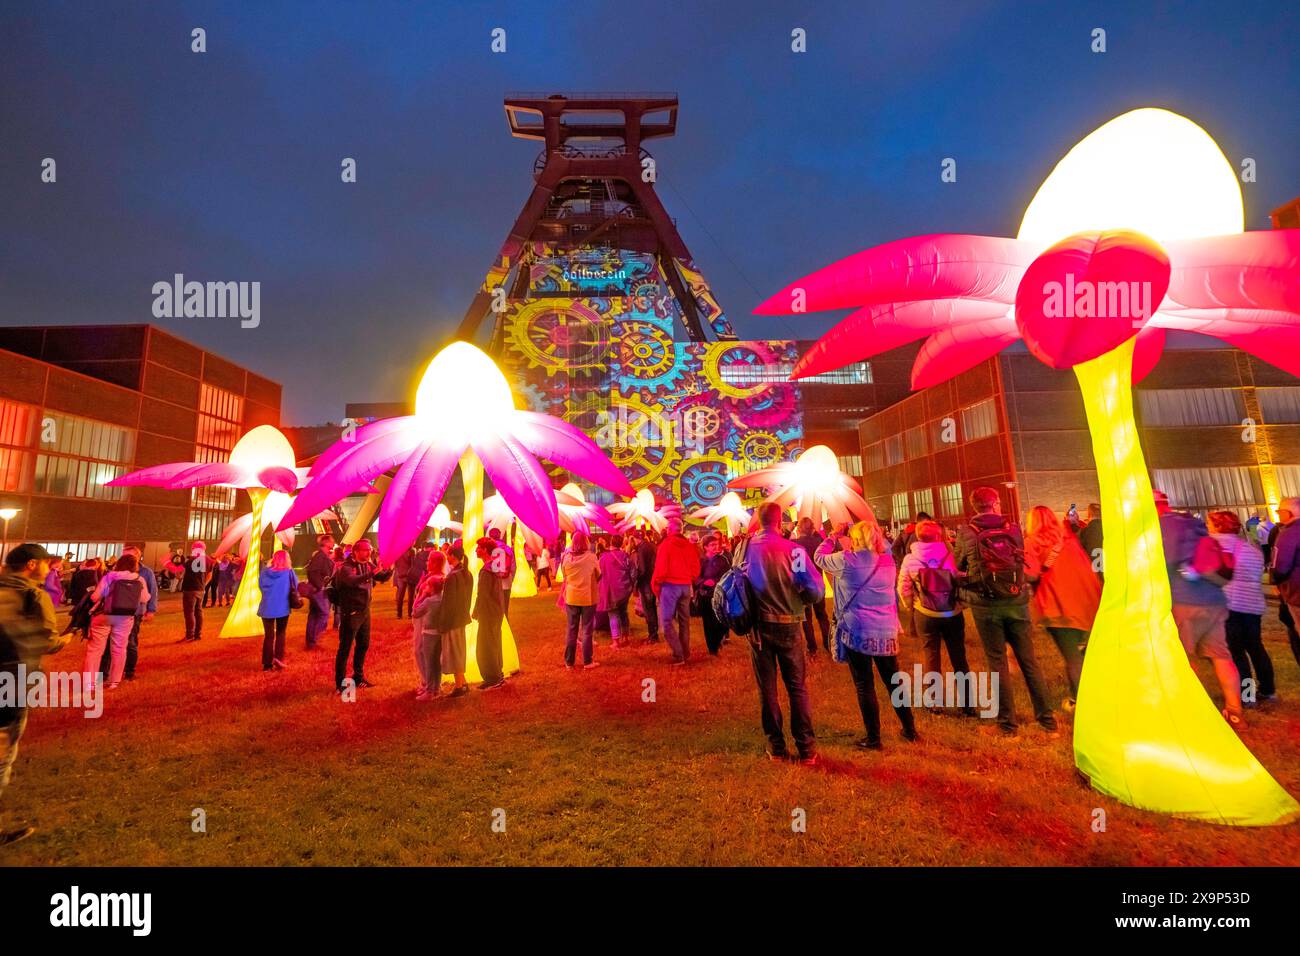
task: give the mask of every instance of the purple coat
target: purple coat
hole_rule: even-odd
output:
[[[598,555],[600,578],[598,582],[597,611],[609,611],[630,597],[635,577],[635,567],[630,556],[620,549],[609,549]]]

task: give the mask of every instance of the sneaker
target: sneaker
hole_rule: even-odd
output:
[[[905,729],[902,733],[902,738],[909,742],[920,742],[920,737],[915,728],[909,730]]]
[[[772,751],[767,751],[766,756],[769,761],[778,762],[790,761],[790,754],[785,751],[776,752]]]
[[[455,698],[465,696],[469,694],[470,690],[469,686],[467,684],[456,687],[451,693],[450,697]]]
[[[20,828],[6,832],[0,833],[0,846],[7,846],[27,838],[34,834],[35,830],[32,826],[25,826]]]
[[[576,665],[570,663],[565,663],[563,666],[566,671],[572,671]]]
[[[284,670],[287,666],[284,660],[280,659],[273,659],[272,667],[277,670]]]
[[[867,737],[863,737],[854,742],[854,746],[860,749],[871,750],[883,750],[883,745],[880,740]]]
[[[808,767],[815,767],[819,765],[820,761],[819,755],[815,754],[800,757],[798,762],[801,766]]]
[[[494,682],[483,682],[479,688],[482,691],[488,691],[498,689],[505,686],[505,678],[501,678]]]
[[[600,666],[599,662],[591,661],[583,665],[584,669],[591,669]]]
[[[354,683],[357,688],[372,688],[376,686],[373,682],[364,677],[357,678],[354,678]]]

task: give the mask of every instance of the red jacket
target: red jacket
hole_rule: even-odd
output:
[[[672,534],[665,537],[658,548],[651,582],[653,591],[657,595],[662,584],[692,585],[700,574],[700,554],[697,546],[680,534]]]

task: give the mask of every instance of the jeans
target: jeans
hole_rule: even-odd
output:
[[[414,654],[420,679],[420,690],[430,694],[435,694],[439,692],[442,679],[441,661],[442,655],[442,636],[439,632],[424,630],[421,626],[414,638]]]
[[[536,586],[540,589],[542,586],[543,579],[545,579],[545,586],[548,591],[553,588],[552,576],[550,567],[537,569],[535,573]]]
[[[964,674],[970,670],[965,647],[965,626],[964,615],[960,613],[947,617],[934,617],[915,610],[913,618],[923,642],[926,672],[946,675],[949,671]],[[946,647],[951,667],[946,672],[942,666],[942,651]],[[961,709],[967,714],[973,714],[977,711],[969,703]]]
[[[826,650],[830,650],[830,626],[829,619],[826,609],[826,603],[824,599],[806,607],[802,628],[807,647],[810,654],[815,654],[817,650],[813,624],[814,616],[822,637],[822,645]]]
[[[712,655],[717,655],[723,641],[727,637],[728,629],[725,624],[719,621],[714,613],[712,606],[712,596],[715,586],[702,588],[703,594],[702,622],[707,650]]]
[[[340,610],[339,649],[336,656],[335,669],[335,687],[341,690],[346,673],[348,657],[355,643],[355,651],[353,658],[352,675],[354,682],[360,682],[364,677],[364,664],[370,636],[370,611],[368,607],[362,610]]]
[[[136,615],[128,641],[125,654],[125,666],[122,675],[124,679],[130,680],[134,678],[135,671],[138,658],[138,641],[142,618]],[[111,641],[106,643],[103,656],[98,669],[100,673],[108,674],[112,672],[113,645]]]
[[[218,575],[214,574],[204,587],[202,604],[205,608],[210,605],[215,606],[218,600]]]
[[[185,625],[185,639],[200,640],[203,623],[202,603],[203,591],[186,591],[181,593]]]
[[[397,618],[401,620],[404,605],[408,618],[412,612],[415,593],[417,585],[410,582],[403,578],[399,578],[395,581],[396,593],[396,604]]]
[[[289,615],[278,618],[262,618],[264,633],[264,642],[262,648],[262,665],[264,670],[271,669],[275,660],[283,663],[285,656],[286,633]]]
[[[816,754],[816,743],[812,720],[810,699],[805,679],[806,660],[804,647],[801,641],[801,624],[758,623],[755,627],[750,643],[753,668],[760,695],[762,728],[768,741],[769,753],[782,757],[787,751],[783,728],[783,719],[778,696],[778,672],[785,685],[791,708],[791,731],[800,757],[810,757]]]
[[[1089,634],[1081,629],[1058,627],[1047,627],[1046,629],[1056,644],[1065,662],[1066,671],[1070,692],[1070,700],[1077,699],[1080,678],[1083,664],[1083,647]]]
[[[1056,720],[1047,702],[1046,687],[1033,648],[1027,605],[973,606],[972,615],[983,646],[989,670],[998,675],[998,693],[999,701],[998,722],[1003,731],[1012,732],[1016,725],[1014,710],[1014,696],[1007,670],[1007,647],[1014,652],[1025,680],[1036,718],[1042,726],[1050,730],[1056,730]]]
[[[614,603],[608,611],[608,615],[611,637],[613,643],[619,643],[624,639],[630,637],[631,631],[628,609],[630,596]]]
[[[898,672],[897,656],[869,656],[846,647],[850,672],[855,688],[860,712],[864,722],[868,740],[873,743],[879,743],[881,739],[881,721],[874,689],[873,662],[880,675],[887,696],[891,702],[907,737],[912,737],[915,733],[914,721],[910,706],[906,698],[900,703],[895,703],[893,693],[894,688],[893,675]]]
[[[690,601],[692,590],[691,584],[676,584],[664,582],[661,586],[658,598],[658,610],[659,624],[675,661],[683,661],[689,658],[690,628]]]
[[[576,650],[580,631],[582,644],[584,665],[592,663],[593,649],[593,631],[595,608],[589,605],[566,605],[567,627],[564,655],[565,665],[572,666],[575,662]]]
[[[642,607],[647,626],[648,640],[652,642],[659,640],[658,601],[649,582],[637,588],[641,599]]]
[[[27,707],[13,707],[0,712],[0,719],[7,717],[11,718],[7,725],[0,726],[0,733],[6,734],[6,746],[0,758],[0,795],[2,795],[10,781],[12,773],[12,768],[18,753],[19,741],[23,734],[27,720]]]
[[[308,612],[306,626],[306,648],[311,649],[316,646],[329,623],[330,605],[323,588],[308,598]]]
[[[92,618],[89,634],[89,641],[84,658],[83,671],[96,686],[100,686],[97,676],[105,654],[105,647],[111,641],[113,651],[107,684],[116,684],[121,681],[125,668],[130,635],[137,618],[132,615],[98,615]],[[192,592],[197,596],[202,592]]]
[[[1225,627],[1226,637],[1231,655],[1243,681],[1254,673],[1256,697],[1269,697],[1276,693],[1273,665],[1270,657],[1262,642],[1261,632],[1262,616],[1230,610]]]
[[[478,623],[476,646],[476,662],[485,685],[493,685],[504,679],[503,664],[502,629],[503,619],[494,616],[480,619]]]

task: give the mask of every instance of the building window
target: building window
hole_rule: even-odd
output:
[[[865,457],[865,461],[868,472],[875,472],[885,467],[884,447],[883,442],[875,442],[865,447],[864,451]]]
[[[907,429],[904,435],[905,446],[908,459],[914,460],[925,456],[928,452],[924,425]]]
[[[1183,389],[1135,390],[1141,421],[1144,426],[1165,427],[1220,425],[1240,425],[1245,413],[1240,390],[1229,388],[1207,388],[1203,389]]]
[[[90,558],[97,557],[107,557],[113,555],[120,555],[124,546],[122,542],[42,542],[41,545],[52,555],[64,557],[71,553],[73,563],[79,564]]]
[[[34,444],[39,415],[35,406],[0,399],[0,491],[23,493],[29,491],[31,486],[31,465],[32,457],[28,450]]]
[[[126,474],[134,455],[135,434],[133,430],[90,419],[48,411],[41,425],[40,452],[36,457],[33,491],[42,494],[119,502],[127,499],[127,489],[106,487],[107,482]]]
[[[891,519],[895,522],[906,522],[910,517],[908,510],[908,493],[904,491],[892,494],[891,507]]]
[[[188,533],[189,540],[219,541],[234,516],[229,512],[196,510],[191,511]]]
[[[862,457],[859,455],[843,455],[837,457],[838,466],[841,472],[853,476],[862,476],[864,473],[862,469]]]
[[[1264,422],[1275,424],[1289,424],[1300,423],[1300,387],[1270,387],[1266,388],[1258,388],[1256,392]]]
[[[766,383],[788,383],[794,368],[793,363],[775,363],[770,365],[738,363],[720,367],[721,378],[724,382],[738,386],[748,386]],[[796,384],[869,384],[873,382],[870,364],[866,362],[857,362],[832,371],[811,376],[799,380]]]
[[[201,389],[196,446],[197,444],[196,460],[203,462],[223,462],[229,460],[229,454],[242,434],[243,416],[243,398],[225,390],[203,383]]]
[[[912,492],[913,508],[914,514],[924,512],[933,516],[934,512],[933,493],[932,489],[917,490]]]
[[[1280,497],[1291,497],[1300,496],[1300,465],[1276,465],[1273,470],[1277,481]]]
[[[903,449],[903,439],[901,435],[894,435],[884,439],[885,465],[890,466],[898,464],[904,460]]]
[[[940,487],[940,495],[941,513],[945,518],[963,515],[964,505],[962,490],[962,486],[959,482],[944,485]]]
[[[1172,507],[1198,509],[1225,507],[1257,506],[1263,503],[1264,497],[1258,469],[1247,466],[1230,466],[1181,469],[1153,469],[1152,474],[1153,487],[1166,493]]]
[[[995,400],[991,398],[962,409],[960,413],[962,440],[969,442],[996,434],[998,430],[998,421]]]

